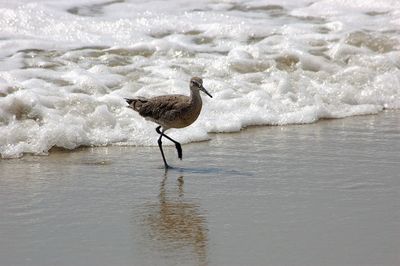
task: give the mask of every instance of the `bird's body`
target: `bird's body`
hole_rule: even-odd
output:
[[[192,97],[181,95],[164,95],[146,99],[142,98],[132,99],[130,106],[133,109],[146,119],[154,122],[160,125],[165,129],[174,128],[183,128],[188,126],[194,122],[199,115],[202,108],[202,101],[200,95]]]
[[[161,126],[155,129],[161,135],[158,141],[166,169],[169,167],[164,156],[161,144],[161,139],[163,136],[174,142],[178,151],[178,157],[182,160],[182,151],[179,143],[163,133],[168,129],[173,128],[183,128],[192,124],[198,117],[202,108],[202,101],[199,90],[201,90],[211,97],[212,97],[204,88],[202,85],[202,79],[197,77],[193,77],[190,82],[190,96],[180,95],[177,94],[173,95],[165,95],[148,98],[142,98],[142,97],[131,99],[126,99],[129,107],[138,112],[143,117],[160,125]],[[160,127],[163,129],[160,131]]]

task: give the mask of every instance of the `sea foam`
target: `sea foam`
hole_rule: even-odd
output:
[[[374,114],[386,109],[400,109],[400,44],[398,29],[400,22],[400,6],[397,1],[343,1],[339,0],[303,1],[243,1],[227,2],[179,0],[165,2],[145,1],[37,1],[21,0],[0,4],[0,123],[0,152],[2,158],[17,158],[26,153],[47,154],[52,147],[71,149],[81,146],[123,145],[147,146],[156,144],[155,124],[145,120],[127,107],[123,97],[146,96],[174,93],[188,94],[188,82],[191,76],[202,76],[206,87],[215,98],[204,97],[204,106],[199,118],[191,127],[170,131],[173,137],[184,143],[209,139],[209,132],[235,132],[252,125],[279,125],[312,123],[325,118],[341,118],[355,115]]]

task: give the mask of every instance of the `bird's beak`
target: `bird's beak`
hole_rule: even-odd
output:
[[[202,91],[208,95],[209,97],[213,98],[211,94],[202,86],[200,88],[201,92]]]

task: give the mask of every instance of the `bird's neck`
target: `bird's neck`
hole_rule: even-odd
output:
[[[193,104],[199,104],[199,103],[201,104],[202,102],[199,90],[197,89],[191,89],[190,96],[192,105]]]

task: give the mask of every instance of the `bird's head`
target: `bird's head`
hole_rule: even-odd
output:
[[[190,88],[193,90],[200,90],[207,94],[208,96],[212,98],[212,96],[203,86],[203,80],[201,78],[197,77],[192,77],[190,81]]]

